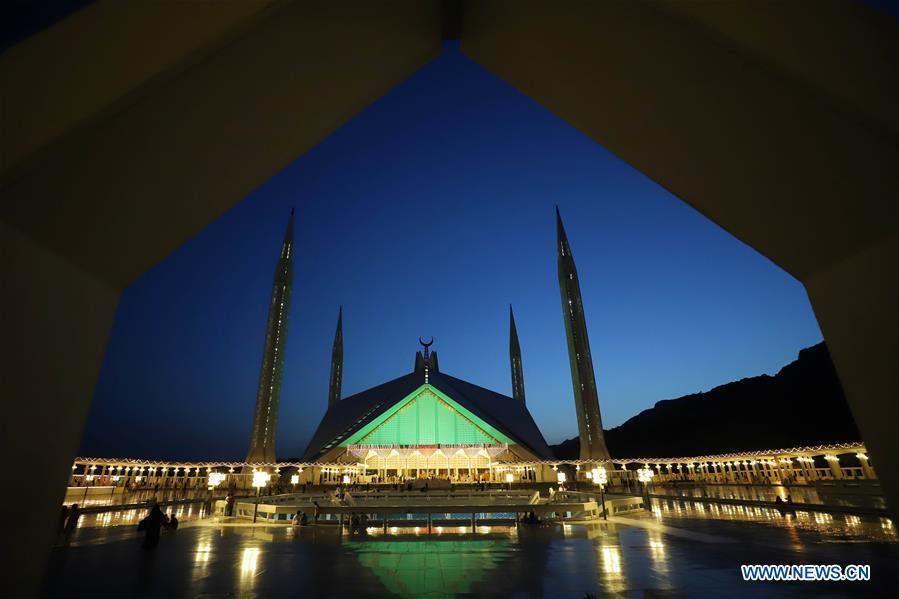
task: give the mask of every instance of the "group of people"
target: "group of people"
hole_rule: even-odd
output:
[[[368,516],[364,513],[359,514],[359,513],[352,512],[350,516],[350,535],[354,534],[367,535],[367,524]]]
[[[176,530],[179,523],[174,513],[167,516],[164,514],[158,504],[154,504],[149,513],[138,525],[138,531],[146,532],[143,545],[146,548],[155,548],[158,544],[162,527],[168,528],[172,530]]]
[[[794,509],[793,506],[793,500],[790,494],[788,494],[785,501],[778,495],[775,500],[776,509],[780,512],[781,516],[786,516],[788,511],[792,513]]]
[[[339,485],[331,495],[331,501],[338,504],[348,506],[354,505],[355,501],[350,492],[345,488]]]
[[[72,534],[77,527],[81,512],[78,504],[76,503],[68,507],[63,504],[57,528],[57,536],[62,542],[67,543],[70,539]]]
[[[531,510],[521,519],[521,523],[525,524],[536,525],[540,525],[540,520],[535,511]]]
[[[299,509],[297,511],[293,521],[293,526],[305,526],[309,524],[308,516],[305,510]],[[317,522],[320,515],[320,507],[317,501],[313,501],[313,521]]]

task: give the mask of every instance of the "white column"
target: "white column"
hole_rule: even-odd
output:
[[[842,470],[840,466],[838,458],[836,455],[828,454],[825,458],[835,479],[843,479],[844,477]]]
[[[876,475],[870,465],[868,456],[865,453],[861,452],[855,455],[859,460],[863,473],[864,477],[867,479],[876,479]]]

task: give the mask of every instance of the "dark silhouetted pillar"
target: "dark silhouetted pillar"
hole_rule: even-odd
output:
[[[329,408],[340,400],[341,395],[343,357],[342,315],[342,305],[339,311],[337,325],[332,350],[331,370],[329,387],[328,404]]]
[[[285,235],[275,273],[272,293],[269,310],[252,433],[247,462],[254,463],[272,463],[276,462],[275,443],[280,395],[287,335],[287,327],[292,281],[293,245],[293,209],[290,218]]]
[[[509,346],[512,386],[512,397],[525,403],[525,394],[521,353],[518,337],[511,305],[510,306],[510,348]]]
[[[573,388],[578,421],[580,440],[580,460],[606,460],[610,457],[604,441],[596,384],[577,272],[569,244],[559,212],[556,207],[558,248],[558,272],[562,304],[568,347]]]

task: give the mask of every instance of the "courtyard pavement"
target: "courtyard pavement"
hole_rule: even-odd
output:
[[[341,534],[335,526],[290,527],[215,522],[208,519],[189,522],[177,531],[165,533],[156,550],[143,550],[134,525],[79,529],[69,547],[55,548],[41,596],[47,597],[125,596],[150,597],[577,597],[588,595],[622,597],[694,597],[893,596],[899,582],[899,543],[893,523],[885,518],[801,519],[789,514],[781,518],[753,519],[750,514],[712,514],[673,508],[668,506],[598,522],[530,527],[480,527],[475,535],[465,528],[437,528],[429,535],[426,530],[400,529],[386,535],[377,530],[366,536]],[[871,564],[870,582],[743,582],[740,564],[788,564]]]

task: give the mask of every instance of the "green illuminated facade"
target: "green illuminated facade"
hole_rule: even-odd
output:
[[[468,445],[514,443],[511,439],[429,384],[425,384],[343,442],[340,447],[346,447],[352,444],[371,445]]]
[[[393,482],[412,479],[443,479],[443,483],[507,480],[510,464],[532,464],[526,468],[520,465],[514,472],[523,480],[543,480],[553,475],[533,463],[552,459],[551,452],[523,402],[440,372],[435,352],[417,353],[413,372],[358,394],[331,402],[303,458],[321,465],[304,470],[304,478],[314,483],[341,483],[346,475],[363,482]]]

